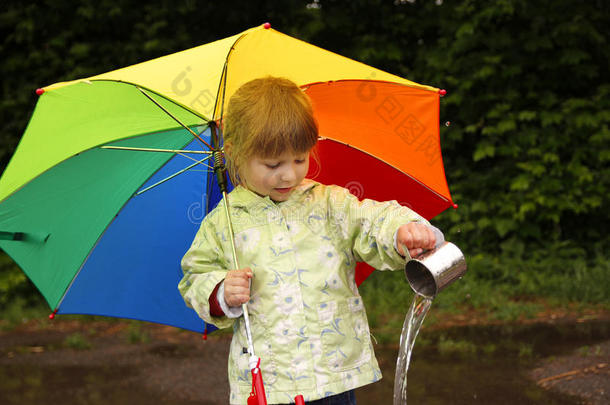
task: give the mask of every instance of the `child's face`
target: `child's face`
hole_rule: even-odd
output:
[[[242,178],[247,188],[262,196],[268,196],[274,201],[284,201],[288,199],[293,189],[301,183],[308,171],[309,167],[309,152],[298,154],[291,152],[286,152],[274,158],[266,158],[254,157],[247,161],[244,168]]]

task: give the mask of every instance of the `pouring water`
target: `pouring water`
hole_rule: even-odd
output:
[[[408,262],[405,268],[405,273],[408,281],[415,294],[413,301],[404,322],[400,340],[400,347],[397,362],[394,384],[393,405],[407,405],[407,372],[416,338],[436,294],[456,280],[462,277],[467,268],[464,256],[458,247],[449,242],[445,242],[438,247]]]

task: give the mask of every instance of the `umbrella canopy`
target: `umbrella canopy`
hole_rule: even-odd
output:
[[[14,155],[0,179],[0,246],[15,260],[58,313],[83,313],[138,319],[202,331],[205,325],[184,303],[176,288],[181,277],[180,260],[190,244],[202,219],[221,197],[206,162],[209,157],[210,130],[207,123],[220,120],[230,96],[246,81],[268,75],[285,77],[297,83],[311,98],[320,132],[319,152],[321,167],[312,164],[316,181],[348,187],[357,196],[382,200],[396,199],[429,219],[453,204],[445,178],[439,139],[439,90],[410,81],[338,55],[270,29],[267,24],[215,42],[89,78],[54,84],[37,91],[40,97],[32,117]]]

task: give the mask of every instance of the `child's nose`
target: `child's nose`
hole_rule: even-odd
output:
[[[289,182],[295,180],[296,178],[296,174],[294,168],[287,168],[286,170],[282,172],[281,180],[285,182]]]

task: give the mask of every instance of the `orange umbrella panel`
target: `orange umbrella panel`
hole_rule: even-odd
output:
[[[394,168],[435,195],[446,204],[444,208],[453,205],[445,175],[441,152],[439,129],[439,92],[395,83],[365,80],[347,80],[314,84],[304,87],[312,101],[316,118],[320,129],[320,136],[349,146],[367,154]],[[403,185],[399,182],[387,186],[398,189]],[[343,164],[350,166],[355,162],[344,161]]]

